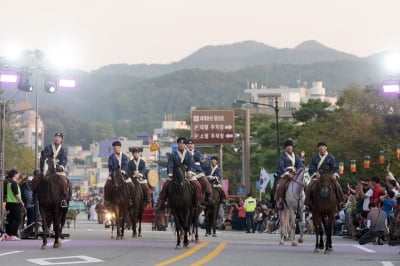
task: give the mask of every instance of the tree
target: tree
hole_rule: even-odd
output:
[[[328,111],[326,110],[331,104],[327,102],[323,102],[319,99],[310,99],[305,103],[301,103],[300,106],[301,106],[299,110],[293,112],[293,118],[301,122],[306,122],[310,120],[314,119],[318,117],[325,116]]]

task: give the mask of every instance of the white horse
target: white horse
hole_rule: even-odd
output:
[[[296,221],[296,217],[300,219],[299,226],[300,232],[300,236],[298,240],[299,243],[303,243],[303,238],[305,222],[304,223],[305,219],[303,211],[305,198],[304,187],[306,186],[305,179],[305,169],[299,169],[296,174],[294,178],[289,182],[287,190],[285,195],[284,202],[284,210],[279,211],[280,221],[280,234],[281,238],[279,244],[280,245],[284,245],[285,238],[288,239],[292,242],[292,246],[299,246],[295,239]]]

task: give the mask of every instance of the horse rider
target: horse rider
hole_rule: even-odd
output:
[[[195,176],[201,185],[202,188],[205,193],[205,202],[204,200],[205,205],[211,205],[215,203],[214,199],[212,197],[212,188],[205,175],[203,171],[202,162],[203,155],[202,155],[200,151],[194,148],[194,143],[192,139],[187,139],[186,146],[187,149],[192,156],[194,161],[195,167]]]
[[[132,157],[128,164],[128,169],[127,171],[129,176],[133,178],[137,178],[144,195],[146,203],[150,203],[151,199],[150,192],[147,179],[145,175],[146,169],[146,165],[144,160],[140,158],[140,152],[138,148],[133,148],[131,149],[132,155]]]
[[[106,202],[111,202],[111,190],[114,182],[112,174],[113,171],[120,169],[128,186],[130,195],[133,195],[135,187],[131,179],[125,176],[127,170],[128,164],[128,156],[121,151],[121,142],[117,140],[112,143],[113,153],[109,155],[108,162],[109,176],[104,187],[104,198]],[[129,196],[129,204],[132,204],[131,200]]]
[[[205,168],[206,175],[208,180],[214,188],[216,188],[220,195],[222,200],[222,204],[226,202],[226,196],[224,191],[222,188],[221,180],[222,176],[222,172],[218,165],[218,157],[214,156],[211,157],[211,162],[209,166]]]
[[[177,139],[178,149],[174,151],[170,154],[168,159],[167,170],[168,178],[163,185],[159,195],[159,198],[156,204],[155,209],[157,210],[161,209],[167,198],[168,186],[173,179],[174,178],[173,173],[174,166],[181,165],[179,164],[184,164],[186,168],[186,178],[190,180],[195,186],[194,200],[197,204],[198,209],[204,207],[200,204],[202,200],[202,196],[201,185],[197,179],[198,178],[194,178],[196,172],[193,158],[190,152],[187,151],[185,146],[186,142],[186,137],[180,137]]]
[[[282,210],[285,208],[283,203],[285,188],[286,184],[293,178],[296,172],[300,168],[304,168],[303,163],[299,155],[295,154],[293,150],[294,146],[294,142],[290,139],[287,139],[284,144],[284,151],[281,155],[279,159],[277,172],[279,177],[277,191],[277,209]]]
[[[57,132],[54,136],[54,143],[49,145],[45,146],[44,150],[41,151],[40,162],[40,173],[44,173],[45,160],[52,154],[55,161],[55,166],[56,174],[60,177],[63,189],[63,198],[61,201],[61,208],[67,208],[68,206],[67,200],[68,196],[72,193],[68,179],[66,176],[65,170],[67,162],[67,150],[62,147],[63,139],[63,133]]]
[[[338,165],[333,155],[329,154],[327,150],[327,144],[322,141],[317,144],[318,154],[313,157],[311,162],[309,166],[309,173],[311,180],[309,184],[307,185],[306,190],[305,206],[309,211],[311,208],[311,194],[315,187],[319,182],[321,174],[321,170],[328,168],[332,168],[334,173],[332,179],[333,183],[335,186],[335,191],[339,210],[343,206],[344,198],[343,192],[341,187],[337,179],[340,178]]]

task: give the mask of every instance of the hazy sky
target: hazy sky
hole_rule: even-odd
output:
[[[169,63],[178,61],[206,45],[218,45],[253,40],[279,48],[292,48],[304,41],[314,39],[332,48],[364,57],[384,50],[400,48],[400,0],[250,0],[140,0],[12,0],[0,0],[0,55],[4,55],[13,46],[21,50],[41,49],[51,58],[57,61],[69,61],[70,66],[89,71],[104,65],[115,63]]]

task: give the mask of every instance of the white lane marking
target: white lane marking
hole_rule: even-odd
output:
[[[394,264],[392,262],[388,261],[383,261],[381,262],[383,266],[394,266]]]
[[[359,245],[354,245],[352,246],[360,249],[369,253],[375,253],[376,251],[369,249]]]
[[[104,262],[103,260],[83,255],[78,255],[80,256],[57,257],[47,258],[31,259],[27,259],[27,261],[41,265],[52,265],[73,264],[94,263]],[[58,262],[54,260],[61,260],[63,261]]]
[[[12,252],[0,253],[0,256],[2,256],[14,254],[19,253],[24,251],[10,251]]]

